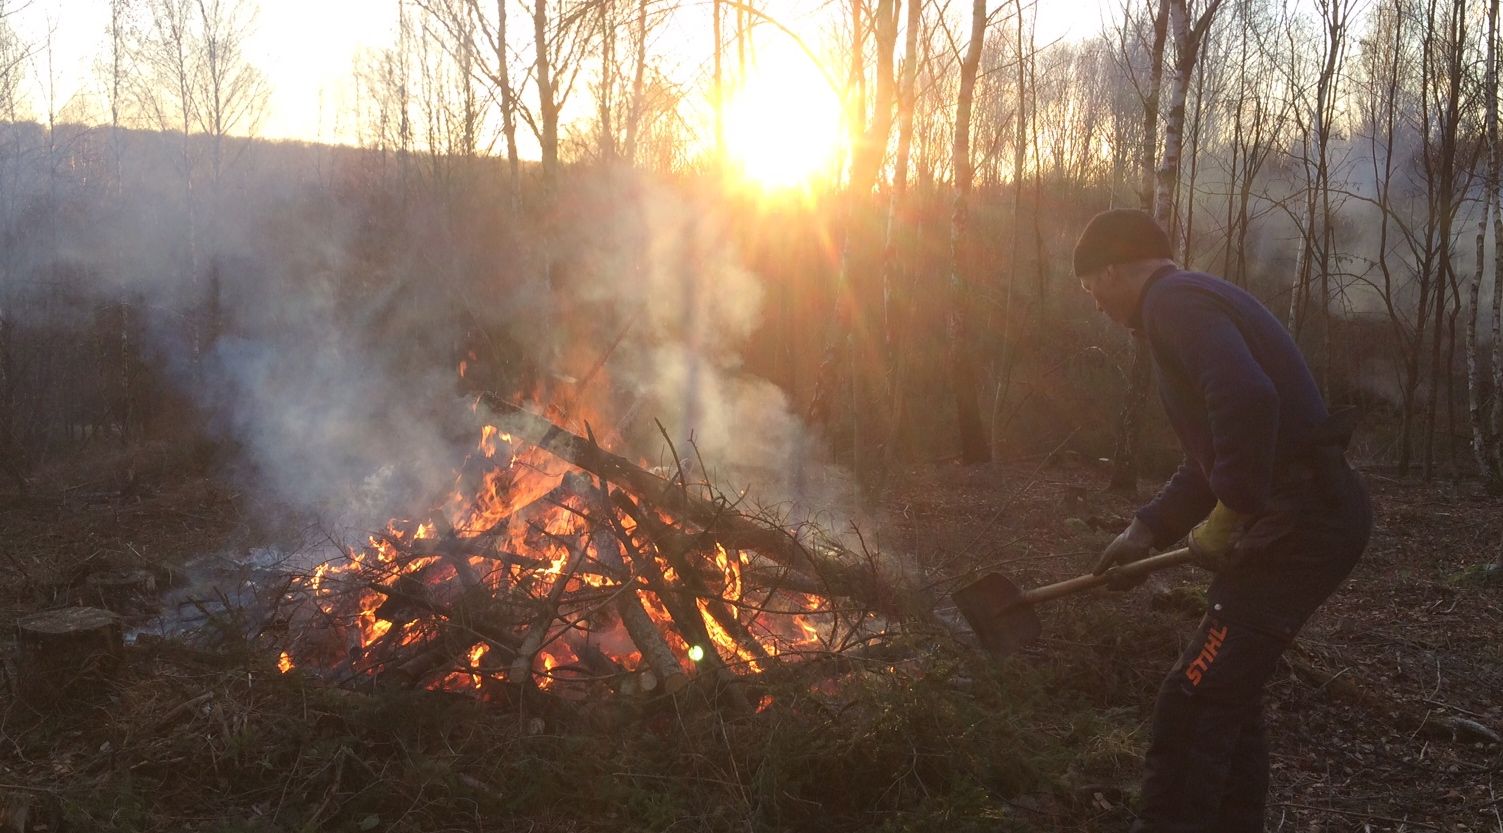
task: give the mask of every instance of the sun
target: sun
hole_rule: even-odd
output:
[[[841,121],[841,103],[824,76],[805,53],[793,46],[759,45],[756,63],[748,69],[747,78],[727,98],[724,112],[727,156],[731,169],[750,181],[772,190],[808,186],[829,172],[845,141]]]

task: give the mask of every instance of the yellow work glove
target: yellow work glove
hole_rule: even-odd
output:
[[[1246,527],[1252,516],[1238,513],[1219,501],[1206,518],[1189,533],[1188,543],[1196,564],[1214,572],[1231,566],[1236,542]]]

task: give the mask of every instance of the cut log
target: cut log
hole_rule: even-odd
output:
[[[688,678],[660,632],[647,613],[634,586],[623,590],[617,601],[617,608],[624,626],[651,672],[644,672],[644,677],[653,681],[653,686],[641,686],[643,692],[651,691],[660,680],[665,693],[673,694],[683,689],[688,683]]]
[[[122,623],[119,616],[109,611],[90,607],[73,607],[39,613],[21,618],[16,624],[19,655],[17,663],[17,692],[20,698],[34,705],[63,705],[69,701],[85,699],[102,691],[119,669],[124,652]]]
[[[709,672],[702,678],[714,681],[732,709],[739,712],[749,711],[750,706],[733,673],[725,664],[708,632],[704,619],[691,594],[682,587],[670,583],[659,567],[654,556],[643,551],[610,515],[611,520],[620,542],[637,574],[667,610],[682,639],[693,648],[697,646],[702,655],[694,660],[707,668]],[[653,683],[659,682],[654,674]]]
[[[690,592],[701,600],[705,608],[718,625],[735,640],[740,647],[756,659],[767,659],[770,655],[739,619],[736,613],[720,594],[712,592],[689,562],[688,554],[700,546],[693,538],[678,531],[648,513],[642,512],[623,494],[618,493],[620,504],[657,545],[658,552],[668,561]]]
[[[595,490],[595,506],[600,518],[591,537],[598,559],[619,571],[617,578],[624,585],[616,600],[616,608],[623,626],[641,655],[648,670],[637,680],[639,692],[651,693],[661,680],[665,693],[675,694],[687,686],[689,679],[658,628],[649,615],[639,595],[637,578],[627,567],[622,540],[627,535],[614,521],[614,509],[604,484]]]

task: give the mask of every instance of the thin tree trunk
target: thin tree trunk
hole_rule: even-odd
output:
[[[726,144],[724,114],[724,92],[722,10],[723,0],[713,0],[712,7],[713,70],[712,84],[715,154],[715,165],[718,170],[723,168],[726,160]]]
[[[496,4],[498,17],[495,49],[497,65],[496,81],[501,97],[502,128],[506,146],[509,181],[509,193],[513,210],[519,210],[521,203],[521,186],[520,163],[516,133],[516,115],[517,103],[511,82],[507,49],[507,0],[497,0]]]
[[[645,84],[647,16],[648,0],[639,0],[634,45],[634,71],[632,87],[632,93],[625,139],[625,152],[627,160],[632,164],[636,164],[637,154],[637,145],[643,108],[643,99]]]
[[[1498,187],[1497,148],[1497,84],[1496,49],[1498,0],[1489,2],[1484,91],[1487,135],[1489,152],[1485,191],[1476,239],[1476,268],[1470,283],[1466,339],[1468,394],[1468,414],[1472,435],[1472,449],[1479,473],[1492,491],[1498,487],[1498,473],[1483,405],[1482,380],[1478,326],[1480,295],[1486,264],[1486,233],[1490,214],[1495,218],[1495,196]],[[1494,282],[1494,299],[1498,296],[1496,276]],[[1495,387],[1493,395],[1496,400],[1497,391]]]
[[[985,436],[979,408],[975,359],[970,342],[968,316],[973,300],[969,282],[971,253],[969,203],[973,172],[970,154],[970,138],[973,98],[985,34],[986,20],[986,0],[972,0],[972,29],[968,47],[961,68],[953,147],[954,197],[951,224],[951,270],[949,288],[948,328],[952,393],[956,404],[962,460],[968,463],[987,462],[990,458],[990,448]]]
[[[538,91],[541,132],[540,138],[543,187],[545,205],[550,204],[557,185],[559,164],[558,149],[558,103],[554,92],[547,25],[547,0],[534,0],[533,22],[535,54],[535,81]]]
[[[1146,341],[1134,338],[1134,352],[1124,403],[1119,415],[1114,441],[1113,468],[1109,488],[1113,491],[1135,493],[1137,484],[1141,417],[1151,380],[1152,359]],[[1155,165],[1158,137],[1159,107],[1170,6],[1176,0],[1160,0],[1155,18],[1149,82],[1143,98],[1143,143],[1140,156],[1140,200],[1145,211],[1155,213]]]
[[[1489,147],[1487,201],[1492,210],[1494,240],[1492,313],[1491,326],[1492,351],[1490,432],[1492,445],[1487,466],[1489,480],[1496,484],[1503,480],[1503,451],[1499,447],[1503,432],[1503,278],[1503,206],[1503,147],[1500,147],[1497,104],[1498,88],[1498,56],[1497,52],[1499,0],[1490,0],[1488,16],[1489,24],[1487,80],[1485,92],[1487,99],[1487,134]]]
[[[903,347],[910,323],[913,299],[908,291],[907,271],[900,248],[899,230],[907,225],[909,168],[912,143],[917,71],[917,49],[923,0],[907,0],[904,61],[898,95],[897,127],[898,131],[883,257],[883,332],[889,382],[889,414],[878,489],[900,454],[900,448],[906,435],[907,364]]]
[[[1431,385],[1428,405],[1425,471],[1426,480],[1433,476],[1435,457],[1435,433],[1439,417],[1439,399],[1442,382],[1449,381],[1455,344],[1454,311],[1450,318],[1452,325],[1447,333],[1447,305],[1460,303],[1451,251],[1453,223],[1457,206],[1456,188],[1459,171],[1465,170],[1458,158],[1459,129],[1461,116],[1460,99],[1463,79],[1463,53],[1466,41],[1465,0],[1454,0],[1447,22],[1445,43],[1447,75],[1444,106],[1440,128],[1438,247],[1439,271],[1436,277],[1436,299],[1431,361]],[[1442,338],[1449,339],[1443,351]],[[1447,299],[1448,290],[1453,294],[1452,300]],[[1448,409],[1454,397],[1448,396]],[[1443,367],[1447,378],[1441,377]]]
[[[612,110],[615,66],[614,47],[616,36],[610,20],[611,1],[607,0],[598,0],[598,23],[601,35],[601,75],[600,88],[597,98],[600,125],[599,148],[602,161],[608,163],[614,160],[616,152]]]
[[[881,476],[881,458],[869,459],[867,413],[872,407],[874,376],[879,374],[881,352],[876,329],[869,324],[873,284],[878,268],[877,232],[869,207],[890,135],[897,93],[893,71],[897,24],[894,0],[878,0],[874,22],[877,62],[877,88],[870,125],[866,124],[864,97],[855,91],[857,77],[864,77],[864,60],[859,54],[864,47],[864,0],[852,0],[854,42],[847,99],[848,123],[857,143],[850,156],[847,186],[841,199],[840,264],[835,290],[835,309],[809,412],[812,419],[827,421],[846,409],[836,407],[839,396],[849,405],[851,464],[864,488],[875,488]],[[879,428],[875,435],[879,440],[885,435]]]

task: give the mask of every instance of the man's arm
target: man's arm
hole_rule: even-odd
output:
[[[1163,549],[1184,536],[1212,510],[1217,499],[1197,465],[1186,457],[1175,473],[1150,503],[1136,513],[1136,518],[1152,529],[1154,537],[1153,546],[1157,549]]]

